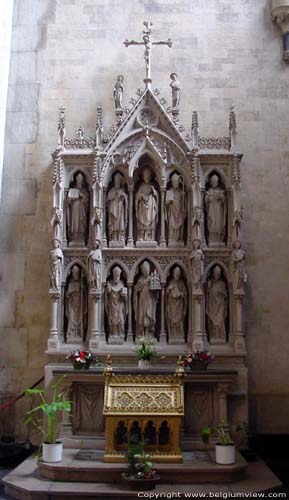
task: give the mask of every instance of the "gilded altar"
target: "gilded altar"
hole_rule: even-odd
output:
[[[184,392],[182,374],[178,373],[171,375],[116,375],[110,370],[105,375],[104,409],[106,446],[104,457],[104,462],[126,462],[125,452],[133,435],[143,442],[145,448],[150,454],[155,462],[174,463],[182,463],[182,456],[180,442],[181,420],[184,413]]]

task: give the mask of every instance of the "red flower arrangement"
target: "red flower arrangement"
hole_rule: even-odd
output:
[[[77,351],[73,351],[65,358],[71,360],[72,364],[75,369],[88,369],[91,364],[100,364],[95,355],[95,354],[88,350],[75,350]]]
[[[198,350],[187,354],[184,358],[184,366],[187,367],[191,368],[192,370],[197,369],[206,369],[208,365],[214,358],[214,357],[210,352],[206,351],[198,351]]]

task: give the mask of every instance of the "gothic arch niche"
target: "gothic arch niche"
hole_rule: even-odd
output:
[[[148,336],[159,338],[161,326],[161,316],[160,312],[161,304],[161,293],[160,276],[151,262],[147,259],[143,259],[138,266],[137,272],[135,273],[133,295],[133,324],[135,335],[135,337]]]
[[[177,262],[170,267],[167,277],[165,294],[166,302],[166,326],[168,341],[171,344],[183,344],[187,341],[189,325],[189,297],[188,288],[182,267]]]
[[[225,183],[221,174],[217,169],[213,169],[208,175],[206,179],[204,199],[205,227],[205,237],[207,245],[211,247],[226,246],[228,239],[228,198]]]
[[[107,239],[110,247],[124,247],[127,240],[128,220],[128,194],[127,183],[123,174],[118,168],[113,174],[110,183],[108,184],[108,188],[106,202],[106,226],[105,230],[107,235]]]
[[[116,264],[111,267],[106,279],[106,285],[104,297],[105,315],[105,319],[104,323],[105,327],[105,334],[107,342],[114,344],[122,344],[125,338],[125,333],[128,329],[128,300],[127,277],[121,265]]]
[[[183,246],[186,244],[188,236],[187,225],[188,196],[187,192],[185,179],[182,173],[175,169],[174,169],[170,175],[166,186],[165,207],[166,234],[166,238],[168,246]]]
[[[133,178],[134,188],[134,207],[133,228],[134,240],[137,246],[156,246],[160,241],[160,226],[161,222],[160,203],[160,181],[158,178],[158,169],[154,161],[149,154],[146,153],[138,159],[138,167],[134,172]]]
[[[66,230],[68,245],[70,247],[80,247],[87,246],[89,238],[89,225],[90,203],[90,192],[89,185],[85,173],[78,169],[73,175],[71,179],[66,197]]]
[[[230,322],[230,293],[226,271],[222,263],[216,261],[211,264],[206,274],[207,274],[205,290],[205,304],[206,326],[208,341],[211,344],[225,344],[229,342]]]
[[[73,262],[67,271],[66,279],[64,287],[63,301],[64,305],[63,311],[64,337],[66,343],[81,343],[86,341],[88,324],[88,282],[85,270],[81,264],[77,262]]]

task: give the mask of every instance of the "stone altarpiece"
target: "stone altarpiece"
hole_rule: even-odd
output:
[[[64,108],[60,108],[58,124],[58,145],[53,154],[53,211],[52,215],[53,239],[50,254],[50,274],[51,324],[48,341],[49,364],[47,373],[58,369],[66,354],[72,349],[84,346],[93,350],[103,359],[110,353],[116,364],[127,367],[136,363],[132,350],[135,339],[142,335],[156,337],[158,352],[164,357],[156,364],[168,365],[176,362],[178,355],[194,349],[208,349],[215,354],[214,368],[239,370],[234,384],[220,383],[214,388],[198,379],[197,385],[188,384],[185,393],[185,424],[191,433],[199,427],[198,420],[208,424],[215,406],[215,398],[228,398],[229,418],[234,421],[247,418],[247,371],[245,367],[246,352],[243,321],[243,309],[246,277],[245,266],[245,253],[242,248],[242,226],[240,166],[242,156],[236,145],[236,119],[234,110],[230,109],[228,137],[204,137],[199,134],[198,113],[193,111],[190,132],[186,132],[179,118],[179,103],[185,101],[177,75],[171,74],[172,103],[169,107],[158,89],[153,89],[150,72],[151,45],[147,45],[146,36],[151,37],[151,25],[145,22],[144,37],[146,73],[144,89],[137,89],[137,97],[130,100],[131,108],[125,107],[125,78],[119,74],[113,92],[114,96],[116,121],[108,130],[104,126],[105,117],[101,106],[96,109],[96,128],[93,137],[87,137],[81,126],[72,138],[66,137]],[[79,386],[73,393],[79,404],[81,390]],[[125,40],[126,47],[138,43]],[[162,44],[173,45],[170,39]],[[78,433],[85,433],[85,424]],[[86,389],[85,398],[90,398]]]

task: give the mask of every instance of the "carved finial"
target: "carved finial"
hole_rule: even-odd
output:
[[[64,146],[65,128],[65,109],[62,105],[59,109],[58,124],[58,144],[62,147]]]
[[[98,106],[97,108],[96,121],[96,146],[97,148],[101,146],[102,145],[103,131],[103,111],[101,106]]]
[[[236,145],[237,128],[236,121],[236,117],[234,109],[234,107],[233,105],[230,109],[229,124],[229,132],[231,144],[231,148],[235,147]]]
[[[191,136],[193,148],[198,146],[198,125],[199,127],[198,120],[198,115],[197,111],[193,111],[192,113],[191,132]]]

